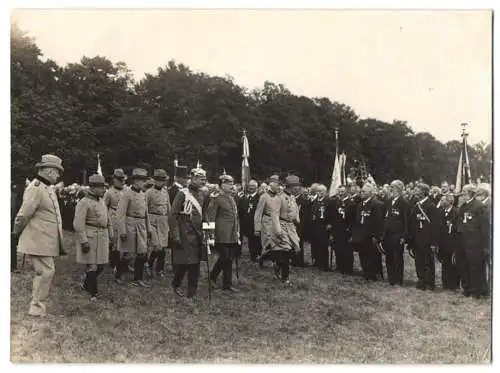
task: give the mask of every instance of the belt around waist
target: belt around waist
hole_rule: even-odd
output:
[[[115,210],[116,212],[117,208],[118,207],[110,207],[111,210]]]
[[[159,216],[168,216],[168,213],[162,214],[158,213],[154,213],[150,212],[149,214]]]
[[[108,227],[109,226],[104,226],[96,224],[88,223],[86,223],[86,227],[87,226],[100,229],[107,229]]]
[[[263,216],[270,217],[272,216],[269,214],[264,213]]]
[[[140,216],[126,215],[128,217],[138,219],[145,219],[145,216]]]

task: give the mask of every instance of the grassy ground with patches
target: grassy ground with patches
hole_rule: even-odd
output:
[[[114,283],[108,267],[100,278],[101,300],[92,304],[78,286],[83,269],[74,262],[74,252],[70,249],[73,236],[67,233],[66,244],[71,255],[56,260],[57,270],[48,308],[50,315],[43,319],[36,319],[27,315],[33,273],[28,262],[22,274],[12,274],[11,301],[11,355],[13,363],[105,363],[146,362],[281,363],[485,363],[490,361],[491,305],[490,300],[477,300],[441,290],[432,293],[415,290],[414,260],[406,258],[405,287],[392,287],[386,283],[367,283],[359,276],[346,277],[336,273],[320,273],[310,268],[291,270],[292,287],[287,288],[274,279],[270,267],[259,270],[244,257],[240,265],[240,280],[236,283],[241,292],[236,294],[215,291],[209,303],[206,279],[206,266],[203,262],[199,291],[200,299],[197,305],[174,296],[170,287],[172,273],[163,279],[154,279],[152,289],[125,288]]]

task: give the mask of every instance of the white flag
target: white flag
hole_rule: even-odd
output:
[[[97,170],[97,174],[102,176],[102,171],[100,159],[99,152],[97,155],[98,163]]]
[[[337,154],[336,154],[334,163],[334,167],[332,175],[331,183],[329,193],[329,197],[334,196],[337,192],[337,188],[342,184],[341,179],[341,172],[339,158]]]

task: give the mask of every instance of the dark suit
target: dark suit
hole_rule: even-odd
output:
[[[241,237],[246,236],[248,240],[249,249],[252,262],[255,262],[262,252],[261,241],[260,237],[256,236],[254,233],[254,219],[255,213],[260,196],[259,192],[252,195],[245,195],[240,198],[238,202],[238,210],[240,223],[241,233]]]
[[[438,257],[441,262],[442,268],[441,272],[443,288],[445,289],[454,290],[458,288],[460,283],[459,267],[451,261],[454,253],[456,256],[457,235],[458,209],[452,206],[448,209],[440,208],[441,218],[441,229],[439,245],[439,255]]]
[[[459,248],[460,248],[459,263],[464,294],[469,295],[479,296],[485,293],[486,288],[485,277],[485,253],[488,243],[486,240],[489,230],[489,216],[486,206],[478,200],[474,199],[464,203],[459,209],[458,224],[457,228]]]
[[[410,221],[410,247],[414,248],[415,256],[415,263],[418,280],[417,288],[425,290],[425,289],[434,290],[435,286],[435,261],[433,252],[430,246],[437,246],[439,241],[440,227],[440,218],[438,210],[430,198],[426,198],[423,203],[417,202],[413,210]]]
[[[387,202],[385,210],[384,228],[384,232],[382,240],[384,249],[386,253],[386,266],[389,281],[391,285],[398,284],[403,285],[404,267],[404,245],[400,244],[402,239],[408,242],[408,222],[410,211],[410,207],[408,201],[401,196],[396,200],[391,200]]]
[[[354,245],[358,247],[359,254],[364,278],[373,281],[377,281],[377,275],[382,274],[381,265],[381,255],[374,242],[379,240],[383,232],[383,223],[384,217],[382,213],[383,209],[382,203],[372,196],[368,201],[364,201],[358,204],[352,228],[352,241]]]
[[[327,222],[326,221],[326,212],[329,201],[328,197],[324,197],[323,199],[316,198],[312,203],[311,209],[312,213],[311,232],[310,242],[312,251],[315,258],[315,266],[320,269],[324,270],[328,270],[329,266],[329,253],[328,249],[329,245],[329,234],[326,229]]]
[[[351,246],[348,241],[351,235],[352,211],[353,211],[349,197],[341,198],[336,198],[332,199],[327,208],[327,224],[332,226],[330,233],[333,238],[333,248],[335,252],[336,263],[336,267],[341,274],[353,274],[353,252]]]

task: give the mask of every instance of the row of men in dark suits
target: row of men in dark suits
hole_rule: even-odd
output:
[[[326,187],[318,184],[310,194],[303,193],[295,198],[300,209],[300,223],[298,228],[302,251],[292,258],[292,265],[304,267],[304,242],[310,242],[313,266],[324,271],[330,271],[334,252],[337,272],[348,275],[353,274],[354,252],[358,252],[364,278],[369,281],[383,280],[382,256],[385,260],[388,280],[391,285],[403,285],[404,275],[404,254],[406,249],[414,259],[418,281],[416,288],[423,290],[434,290],[436,286],[436,259],[442,264],[442,288],[456,291],[461,287],[465,296],[481,297],[489,295],[488,276],[491,268],[490,235],[491,210],[488,190],[471,184],[464,186],[460,197],[444,189],[439,198],[430,194],[430,187],[422,182],[413,188],[411,198],[406,199],[407,190],[401,181],[395,180],[390,184],[388,195],[383,199],[377,197],[378,189],[372,184],[366,182],[361,189],[358,185],[339,186],[334,197],[328,197]],[[260,196],[257,183],[253,180],[248,186],[247,193],[238,198],[241,232],[241,236],[247,236],[252,260],[256,261],[261,251],[260,240],[253,233],[253,218]]]

